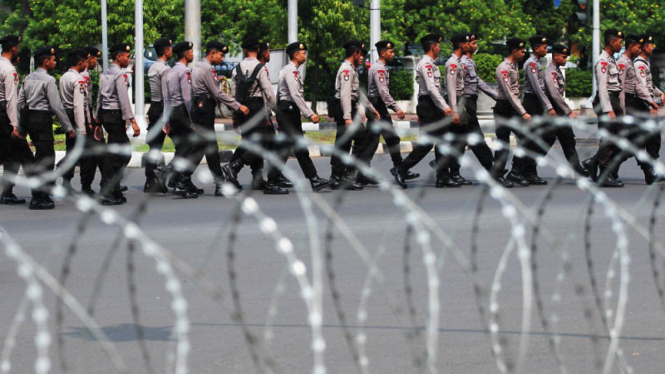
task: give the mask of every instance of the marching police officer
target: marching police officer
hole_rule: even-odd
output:
[[[93,129],[88,129],[88,124],[91,123],[90,114],[87,105],[87,84],[84,78],[79,74],[87,67],[90,56],[90,53],[84,49],[77,49],[70,52],[67,60],[70,69],[60,77],[60,92],[63,105],[70,122],[76,130],[76,138],[66,138],[67,154],[63,162],[68,159],[78,137],[83,137],[84,147],[84,153],[79,160],[82,186],[82,192],[90,196],[94,195],[90,184],[85,185],[86,179],[82,176],[92,174],[94,180],[94,174],[97,164],[94,158],[86,157],[85,153],[90,153],[93,149],[95,144],[92,138]],[[74,176],[74,166],[65,171],[64,180],[67,186],[71,187],[70,181]],[[91,133],[89,137],[88,132]]]
[[[273,125],[268,115],[269,110],[274,110],[276,106],[276,97],[272,86],[267,67],[258,60],[261,41],[253,36],[247,36],[243,40],[241,45],[245,58],[237,65],[232,74],[233,85],[232,92],[238,102],[248,107],[248,113],[237,113],[234,119],[241,132],[243,144],[252,143],[270,151],[275,134]],[[262,155],[250,150],[242,144],[235,150],[230,163],[223,168],[228,180],[238,188],[241,188],[236,176],[245,164],[251,167],[253,189],[263,190],[265,194],[289,194],[288,190],[281,187],[273,180],[263,181],[263,165],[264,161]],[[268,50],[269,46],[265,45],[264,51]]]
[[[305,63],[307,58],[307,47],[305,43],[295,42],[288,45],[286,49],[290,62],[282,68],[279,76],[278,95],[278,102],[276,110],[276,117],[279,127],[279,133],[284,136],[285,140],[278,144],[278,152],[281,159],[285,164],[292,148],[297,160],[305,176],[309,180],[313,190],[318,191],[330,185],[332,181],[328,179],[323,179],[318,176],[317,171],[311,159],[306,145],[302,143],[304,135],[302,127],[302,117],[310,118],[313,123],[319,123],[319,118],[305,102],[303,84],[298,68]],[[279,173],[279,169],[273,168],[270,173]],[[268,175],[269,180],[276,178]]]
[[[0,45],[2,45],[2,52],[0,56],[0,160],[3,164],[4,170],[2,179],[3,189],[0,199],[0,204],[12,205],[26,203],[25,199],[19,199],[13,193],[13,180],[21,165],[25,168],[32,161],[33,155],[23,135],[19,130],[18,99],[18,91],[19,77],[14,66],[18,58],[18,48],[21,38],[14,35],[8,35],[0,39]]]
[[[644,43],[640,55],[634,61],[634,65],[639,83],[647,88],[649,94],[654,101],[660,100],[660,106],[665,105],[665,94],[654,85],[649,60],[655,47],[654,42],[654,37],[650,35],[643,35]],[[646,151],[653,159],[658,159],[661,145],[661,134],[658,130],[646,139],[645,146]],[[657,177],[651,169],[649,175],[646,179],[647,185],[655,182]]]
[[[356,40],[351,40],[344,44],[345,58],[338,70],[335,81],[335,100],[331,111],[336,121],[337,129],[335,141],[335,149],[339,152],[332,155],[330,163],[332,171],[331,179],[333,180],[331,187],[335,189],[363,190],[363,185],[355,181],[355,168],[345,163],[340,156],[339,153],[347,153],[353,148],[353,155],[359,155],[366,145],[367,135],[365,127],[360,123],[353,123],[360,108],[361,95],[358,74],[356,70],[363,62],[367,51],[364,44]],[[366,102],[366,109],[375,114],[376,120],[380,120],[380,116],[371,103]],[[361,113],[362,122],[366,122],[366,114]]]
[[[506,43],[509,55],[500,63],[496,70],[496,76],[498,84],[498,91],[496,104],[493,111],[496,122],[496,137],[500,142],[500,148],[494,151],[494,168],[495,178],[501,178],[505,172],[505,168],[510,151],[510,133],[513,132],[518,139],[522,138],[522,133],[502,124],[508,119],[516,117],[521,117],[527,121],[531,120],[531,116],[525,109],[520,101],[520,88],[518,64],[523,58],[525,54],[525,40],[517,38],[511,38]],[[519,184],[528,186],[528,182],[523,179],[519,173],[520,165],[519,159],[514,157],[512,170],[508,174],[505,179]]]
[[[215,134],[214,124],[216,103],[219,101],[233,110],[249,113],[248,108],[224,93],[218,85],[216,71],[213,66],[221,64],[224,59],[224,55],[228,52],[228,47],[221,42],[213,41],[206,44],[206,56],[195,65],[192,70],[192,91],[193,97],[191,113],[191,117],[196,130],[204,135],[204,140],[191,151],[200,156],[193,160],[196,166],[205,153],[208,167],[215,178],[215,196],[221,196],[224,176],[220,163],[219,150]]]
[[[172,41],[169,39],[159,39],[153,44],[158,57],[150,67],[147,73],[150,85],[151,99],[150,107],[148,111],[148,122],[146,141],[149,147],[148,159],[146,159],[145,174],[146,179],[144,187],[144,192],[160,192],[164,193],[168,191],[166,187],[160,180],[155,173],[158,162],[161,158],[161,150],[165,140],[166,135],[163,130],[163,125],[168,119],[163,117],[165,108],[164,101],[166,94],[166,86],[167,74],[171,68],[167,63],[172,57]]]
[[[26,169],[26,173],[34,175],[44,172],[53,171],[55,164],[55,158],[53,128],[53,112],[61,122],[64,131],[70,139],[74,139],[76,132],[72,125],[60,99],[55,79],[48,74],[56,68],[55,49],[49,45],[36,50],[34,54],[35,65],[39,67],[24,79],[19,95],[18,108],[21,118],[22,131],[29,134],[36,151],[34,159]],[[47,192],[41,188],[32,190],[32,199],[29,206],[30,210],[53,209],[55,206]]]
[[[106,155],[104,151],[95,151],[94,148],[104,149],[106,143],[103,134],[103,130],[93,109],[93,99],[97,96],[93,91],[93,84],[89,73],[97,68],[98,60],[102,56],[101,51],[94,47],[85,47],[84,49],[90,53],[90,57],[86,69],[80,73],[86,83],[86,105],[90,121],[87,126],[86,136],[90,142],[93,153],[84,157],[93,159],[89,170],[81,169],[81,175],[82,192],[86,193],[90,195],[95,195],[91,187],[94,180],[96,169],[98,169],[100,174],[100,188],[104,188],[107,183],[106,176],[104,170],[106,159]]]
[[[368,78],[368,89],[367,94],[368,98],[381,117],[382,122],[371,118],[368,122],[368,137],[366,146],[358,158],[369,165],[378,147],[382,135],[388,147],[394,169],[403,162],[400,149],[400,138],[393,126],[392,120],[388,111],[389,108],[395,112],[400,120],[406,116],[389,92],[389,72],[386,66],[394,60],[395,52],[395,45],[392,41],[384,40],[375,44],[379,58],[370,68]],[[374,179],[360,174],[357,179],[361,184],[376,183]],[[407,171],[406,180],[419,178],[419,174]]]
[[[110,49],[112,63],[99,77],[98,117],[108,136],[108,144],[127,146],[127,151],[120,154],[116,153],[108,154],[105,169],[109,185],[104,187],[107,191],[102,193],[102,204],[117,204],[117,199],[122,203],[127,201],[120,189],[120,184],[126,166],[131,158],[130,143],[126,130],[125,121],[130,121],[135,137],[140,136],[140,130],[133,115],[128,93],[130,89],[129,76],[123,69],[129,66],[131,45],[122,43],[113,45]]]
[[[565,78],[560,68],[565,65],[571,50],[563,45],[557,44],[552,47],[552,60],[548,66],[545,73],[545,79],[546,93],[551,104],[557,115],[557,116],[574,118],[573,110],[569,107],[564,98],[566,83]],[[576,148],[576,144],[575,135],[571,126],[558,126],[553,129],[556,138],[560,142],[564,155],[573,169],[582,175],[586,175],[586,171],[582,168]],[[553,142],[556,139],[552,137],[549,139]]]
[[[624,108],[622,104],[621,96],[623,85],[620,68],[613,55],[621,50],[624,32],[614,29],[609,29],[604,32],[604,48],[594,69],[597,83],[597,94],[594,100],[594,109],[599,119],[599,127],[605,128],[610,133],[616,135],[623,131],[623,126],[616,121],[617,117],[624,115]],[[607,187],[623,187],[623,182],[615,178],[610,169],[612,161],[622,151],[612,142],[602,138],[598,150],[595,156],[584,161],[582,165],[593,180],[598,181],[600,186]],[[598,174],[600,170],[600,179]]]
[[[417,66],[416,71],[419,87],[419,93],[417,109],[420,126],[424,128],[427,135],[439,139],[446,133],[450,131],[450,124],[444,123],[444,119],[453,115],[453,110],[441,95],[441,75],[435,60],[440,54],[441,36],[434,34],[429,34],[420,40],[425,53]],[[407,171],[423,159],[434,146],[436,159],[441,161],[437,162],[437,187],[460,187],[459,183],[452,181],[449,177],[449,169],[451,160],[449,156],[444,158],[440,153],[437,140],[436,142],[419,142],[399,167],[392,172],[398,185],[403,188],[407,188],[406,179]]]

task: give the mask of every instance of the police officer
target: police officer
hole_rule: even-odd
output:
[[[545,83],[547,96],[555,111],[557,116],[574,118],[574,111],[569,107],[564,98],[566,83],[565,78],[560,68],[565,65],[571,50],[563,45],[557,44],[552,47],[552,60],[548,66],[545,73]],[[567,125],[565,126],[557,126],[552,129],[556,137],[548,137],[552,143],[555,138],[559,140],[564,154],[572,168],[578,173],[586,176],[586,171],[581,167],[579,157],[576,148],[576,141],[572,126]]]
[[[236,113],[235,120],[236,125],[240,127],[242,138],[241,146],[236,149],[230,163],[223,168],[227,179],[238,188],[240,188],[237,178],[238,173],[244,165],[249,165],[252,173],[252,189],[263,190],[265,194],[289,194],[288,190],[281,187],[273,181],[264,182],[262,173],[264,161],[262,155],[250,150],[245,144],[253,144],[258,145],[267,150],[270,149],[275,134],[273,125],[268,115],[269,110],[274,110],[276,106],[276,97],[272,86],[267,67],[258,60],[261,41],[253,36],[247,36],[243,40],[241,45],[245,58],[237,65],[232,74],[233,85],[232,92],[237,101],[249,108],[247,113]],[[263,51],[268,49],[267,44]]]
[[[298,67],[306,63],[307,56],[307,47],[305,43],[295,42],[287,45],[286,52],[290,61],[282,70],[279,75],[278,95],[278,102],[276,110],[276,117],[279,127],[279,132],[285,140],[277,145],[278,153],[282,162],[286,163],[291,150],[294,149],[295,156],[305,176],[309,181],[313,190],[318,191],[330,185],[332,181],[328,179],[323,179],[318,176],[317,171],[309,155],[307,147],[304,143],[301,117],[309,118],[314,123],[319,123],[319,118],[305,102],[303,84]],[[273,168],[270,173],[279,173],[279,169]],[[269,181],[277,176],[268,175]]]
[[[440,53],[441,36],[434,34],[429,34],[420,40],[425,53],[416,68],[419,90],[418,104],[416,109],[421,127],[425,128],[426,134],[437,139],[449,131],[450,124],[443,121],[453,115],[453,110],[441,95],[441,75],[438,67],[435,62]],[[399,167],[392,172],[398,185],[403,188],[407,188],[406,179],[407,171],[423,159],[434,146],[436,159],[440,160],[437,164],[437,187],[460,187],[460,184],[449,178],[450,157],[444,157],[439,153],[438,140],[434,142],[419,142]]]
[[[155,173],[159,160],[161,160],[161,151],[166,135],[163,130],[163,124],[167,122],[167,118],[163,118],[164,110],[164,99],[166,95],[166,84],[167,74],[171,68],[167,63],[172,57],[172,41],[169,39],[159,39],[153,44],[157,55],[157,59],[150,67],[147,73],[150,85],[151,99],[150,107],[148,111],[148,122],[146,141],[149,147],[149,152],[146,160],[145,173],[146,180],[144,187],[144,192],[160,192],[165,193],[168,191],[166,187]]]
[[[499,64],[496,70],[496,76],[498,84],[498,92],[496,104],[493,111],[496,122],[496,137],[501,143],[500,149],[495,150],[494,157],[494,172],[496,178],[500,178],[505,172],[505,168],[510,151],[510,134],[512,131],[519,140],[523,137],[520,132],[502,124],[502,123],[511,118],[520,117],[527,121],[531,120],[531,116],[525,109],[520,101],[520,88],[518,64],[523,58],[525,54],[525,41],[518,38],[511,38],[506,43],[509,55]],[[519,159],[513,157],[513,165],[512,169],[505,178],[510,181],[517,183],[523,186],[527,186],[530,184],[519,174],[520,166]]]
[[[525,77],[523,107],[532,117],[547,115],[553,117],[557,115],[546,93],[544,74],[540,61],[547,53],[549,42],[548,38],[542,35],[535,35],[528,40],[533,52],[525,62],[524,67]],[[551,123],[545,122],[541,127],[528,126],[530,135],[523,138],[523,147],[527,150],[544,156],[550,148],[544,148],[531,138],[534,137],[548,145],[554,143],[556,133],[550,129]],[[535,159],[526,155],[521,161],[521,170],[513,170],[511,177],[513,182],[531,185],[545,185],[548,183],[537,175],[537,165]]]
[[[48,74],[56,68],[55,48],[49,46],[39,48],[35,51],[34,58],[37,69],[25,78],[19,93],[18,106],[21,117],[22,130],[29,135],[36,150],[34,160],[26,169],[26,173],[34,175],[44,172],[53,171],[55,164],[54,137],[53,132],[53,112],[56,115],[69,139],[75,139],[76,133],[60,99],[55,79]],[[33,210],[52,209],[56,206],[42,186],[32,191],[32,198],[29,208]]]
[[[165,78],[166,82],[165,103],[170,114],[168,121],[164,121],[163,129],[174,140],[175,150],[174,159],[167,169],[172,169],[173,162],[177,162],[183,158],[193,163],[190,167],[177,176],[174,193],[184,198],[196,198],[201,191],[191,182],[191,176],[201,160],[202,152],[197,156],[193,154],[195,148],[192,142],[194,135],[190,118],[192,106],[192,80],[191,73],[187,65],[193,61],[193,43],[185,41],[175,45],[172,50],[177,59],[176,65],[168,71]]]
[[[120,189],[120,184],[125,168],[131,157],[130,142],[126,132],[125,121],[131,121],[134,137],[140,136],[140,130],[133,115],[128,93],[130,89],[129,75],[123,69],[129,66],[131,45],[122,43],[113,45],[110,49],[112,63],[99,77],[98,117],[108,136],[108,144],[127,146],[127,151],[121,154],[115,153],[107,154],[105,170],[109,184],[103,188],[107,190],[102,192],[102,204],[115,204],[118,199],[123,203],[127,201]]]
[[[88,132],[94,132],[87,127],[91,123],[90,114],[87,107],[87,84],[84,78],[80,74],[87,67],[90,56],[90,53],[84,49],[77,49],[70,52],[67,61],[70,69],[60,77],[60,92],[63,105],[70,122],[76,131],[76,138],[66,138],[67,154],[63,162],[68,159],[78,137],[83,137],[84,145],[84,152],[79,161],[82,186],[82,192],[90,196],[94,195],[90,184],[85,184],[86,180],[83,176],[87,174],[92,174],[93,178],[88,183],[92,182],[97,164],[94,158],[85,155],[93,150],[95,144]],[[63,177],[67,185],[71,187],[70,182],[74,175],[74,166],[65,171]]]
[[[637,78],[640,84],[646,87],[651,97],[654,101],[659,101],[660,106],[665,105],[665,94],[654,85],[649,60],[655,47],[654,41],[654,37],[650,35],[643,35],[644,43],[640,55],[634,61],[634,65]],[[658,159],[661,145],[661,134],[659,131],[652,134],[646,140],[645,145],[646,151],[653,159]],[[657,176],[651,169],[648,177],[644,176],[648,185],[656,182]]]
[[[335,141],[335,148],[337,152],[333,154],[330,161],[332,172],[331,178],[333,181],[331,185],[333,189],[363,190],[363,185],[355,181],[355,168],[345,163],[340,156],[340,153],[348,153],[353,148],[353,155],[359,155],[367,143],[367,132],[363,124],[354,121],[360,108],[360,100],[366,101],[365,97],[361,95],[359,78],[356,70],[363,62],[367,51],[364,44],[356,40],[351,40],[344,44],[345,58],[338,70],[335,81],[335,94],[331,112],[336,122],[337,129]],[[366,108],[370,113],[374,112],[376,121],[381,118],[370,102],[365,102]],[[361,113],[361,119],[364,123],[367,117],[365,113]]]
[[[599,127],[604,128],[612,134],[618,135],[624,127],[616,121],[617,117],[621,116],[625,113],[621,98],[623,87],[620,68],[613,55],[621,50],[624,37],[624,32],[614,29],[609,29],[604,32],[604,48],[594,69],[597,83],[597,94],[594,100],[594,109],[599,119]],[[601,138],[598,152],[595,156],[584,161],[582,165],[593,180],[598,181],[601,187],[623,187],[623,182],[615,178],[610,167],[613,160],[622,151],[612,142]],[[597,176],[599,171],[601,175]]]
[[[472,151],[480,163],[488,172],[492,173],[493,161],[493,156],[492,151],[484,140],[485,138],[478,119],[477,112],[477,103],[479,90],[483,91],[487,96],[496,101],[497,97],[497,93],[486,83],[481,78],[478,74],[475,62],[472,58],[478,49],[477,43],[479,38],[477,34],[469,33],[469,49],[467,53],[463,55],[460,61],[464,67],[464,81],[463,96],[461,100],[467,123],[465,127],[467,134],[475,133],[482,141],[474,145],[469,145]],[[506,188],[513,188],[513,183],[506,180],[503,176],[499,176],[495,179]],[[459,164],[451,166],[451,178],[459,173]]]
[[[90,122],[87,125],[86,135],[91,145],[92,150],[89,155],[84,156],[92,159],[90,168],[89,170],[81,169],[81,174],[82,192],[86,193],[90,195],[94,195],[93,189],[86,186],[91,186],[95,177],[96,169],[99,169],[100,179],[100,188],[104,188],[107,183],[106,176],[104,173],[104,168],[106,160],[106,154],[103,150],[106,143],[103,134],[103,130],[93,109],[93,99],[98,96],[93,92],[93,84],[89,73],[97,68],[98,60],[102,56],[101,51],[94,47],[85,47],[84,49],[90,53],[90,57],[86,69],[80,73],[86,83],[87,90],[86,97],[86,106],[88,110]]]
[[[195,165],[198,165],[204,154],[209,168],[215,179],[215,196],[221,196],[224,175],[220,164],[219,151],[214,129],[215,109],[218,101],[235,111],[240,111],[244,113],[249,113],[249,109],[223,92],[217,83],[217,73],[213,66],[221,64],[224,59],[224,55],[228,52],[228,47],[220,42],[212,41],[206,44],[206,56],[195,65],[192,70],[192,92],[193,96],[191,116],[196,131],[204,135],[204,141],[194,147],[193,152],[198,155],[198,161],[194,159]]]
[[[384,40],[375,44],[379,58],[370,68],[368,78],[368,98],[381,117],[382,122],[371,118],[368,122],[368,137],[366,146],[358,158],[369,165],[378,147],[381,135],[384,138],[393,163],[393,168],[398,167],[403,161],[400,149],[400,138],[394,128],[388,109],[393,110],[401,120],[405,119],[405,114],[391,95],[389,89],[389,69],[385,66],[394,60],[395,52],[395,45],[392,41]],[[377,184],[375,180],[369,176],[359,175],[357,180],[362,184]],[[407,171],[406,180],[419,178],[419,174]]]
[[[0,39],[0,45],[2,45],[2,52],[0,56],[0,160],[3,164],[4,170],[2,178],[3,190],[0,199],[0,204],[13,205],[26,203],[25,199],[19,199],[13,193],[13,180],[21,165],[25,168],[27,164],[32,162],[33,155],[23,134],[19,131],[18,98],[18,91],[19,77],[14,66],[18,59],[18,47],[21,40],[19,36],[8,35]]]

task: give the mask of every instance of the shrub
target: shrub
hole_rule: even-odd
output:
[[[569,98],[574,98],[589,97],[592,92],[592,70],[567,69],[565,73],[566,81],[566,96]]]

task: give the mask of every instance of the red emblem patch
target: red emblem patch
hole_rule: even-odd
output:
[[[380,71],[378,72],[379,74],[379,80],[380,82],[384,82],[385,80],[385,71]]]
[[[451,75],[455,75],[456,71],[456,67],[458,67],[454,64],[451,64],[450,67],[451,67],[451,71],[450,73]]]
[[[601,71],[602,73],[606,73],[607,69],[607,67],[608,63],[606,62],[601,62]]]
[[[557,74],[556,72],[552,72],[553,80],[554,84],[557,85],[558,85]]]
[[[14,74],[13,72],[15,85],[17,85],[18,87],[19,81],[19,77],[17,73],[15,72]]]
[[[191,72],[189,71],[186,72],[188,83],[191,84]]]
[[[80,92],[81,94],[85,94],[85,81],[80,81],[78,82],[80,86]]]
[[[536,63],[532,63],[530,64],[532,73],[536,73],[537,71],[537,65]]]
[[[343,78],[345,81],[349,81],[350,77],[350,71],[348,70],[344,70],[343,73]]]
[[[129,83],[127,74],[123,74],[123,75],[125,82],[126,86],[129,87],[130,85]]]
[[[640,71],[640,75],[644,78],[646,77],[645,66],[641,66],[639,67]]]
[[[620,74],[623,74],[625,69],[626,65],[622,64],[617,65],[619,66]]]
[[[296,71],[298,70],[294,71],[293,70],[294,78],[297,82],[300,82],[299,75],[298,71]]]
[[[504,71],[501,72],[502,76],[503,76],[503,80],[506,82],[509,82],[510,78],[509,80],[509,72],[504,70]]]

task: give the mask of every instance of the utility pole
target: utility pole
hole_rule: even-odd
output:
[[[201,59],[201,5],[200,0],[185,0],[185,39],[193,44],[194,61],[196,62]]]
[[[295,43],[298,39],[298,0],[288,0],[288,43]]]
[[[581,106],[584,108],[593,108],[593,101],[597,93],[597,85],[595,71],[595,67],[598,61],[600,53],[601,48],[600,47],[601,40],[600,31],[600,0],[593,0],[592,11],[593,11],[592,42],[592,64],[591,68],[593,73],[592,74],[592,92],[591,97]]]
[[[135,117],[140,128],[146,128],[147,124],[145,120],[144,111],[145,107],[144,102],[144,57],[143,48],[144,44],[143,23],[143,0],[135,0],[135,35],[134,46],[135,50],[134,73],[134,80],[135,94],[134,98],[135,106]]]
[[[101,7],[102,29],[102,65],[104,71],[108,68],[109,55],[108,57],[108,39],[107,16],[107,5],[106,0],[101,0]]]
[[[370,56],[370,63],[373,64],[378,60],[378,53],[376,49],[375,44],[380,41],[381,35],[381,18],[380,14],[381,0],[371,0],[370,3]]]

